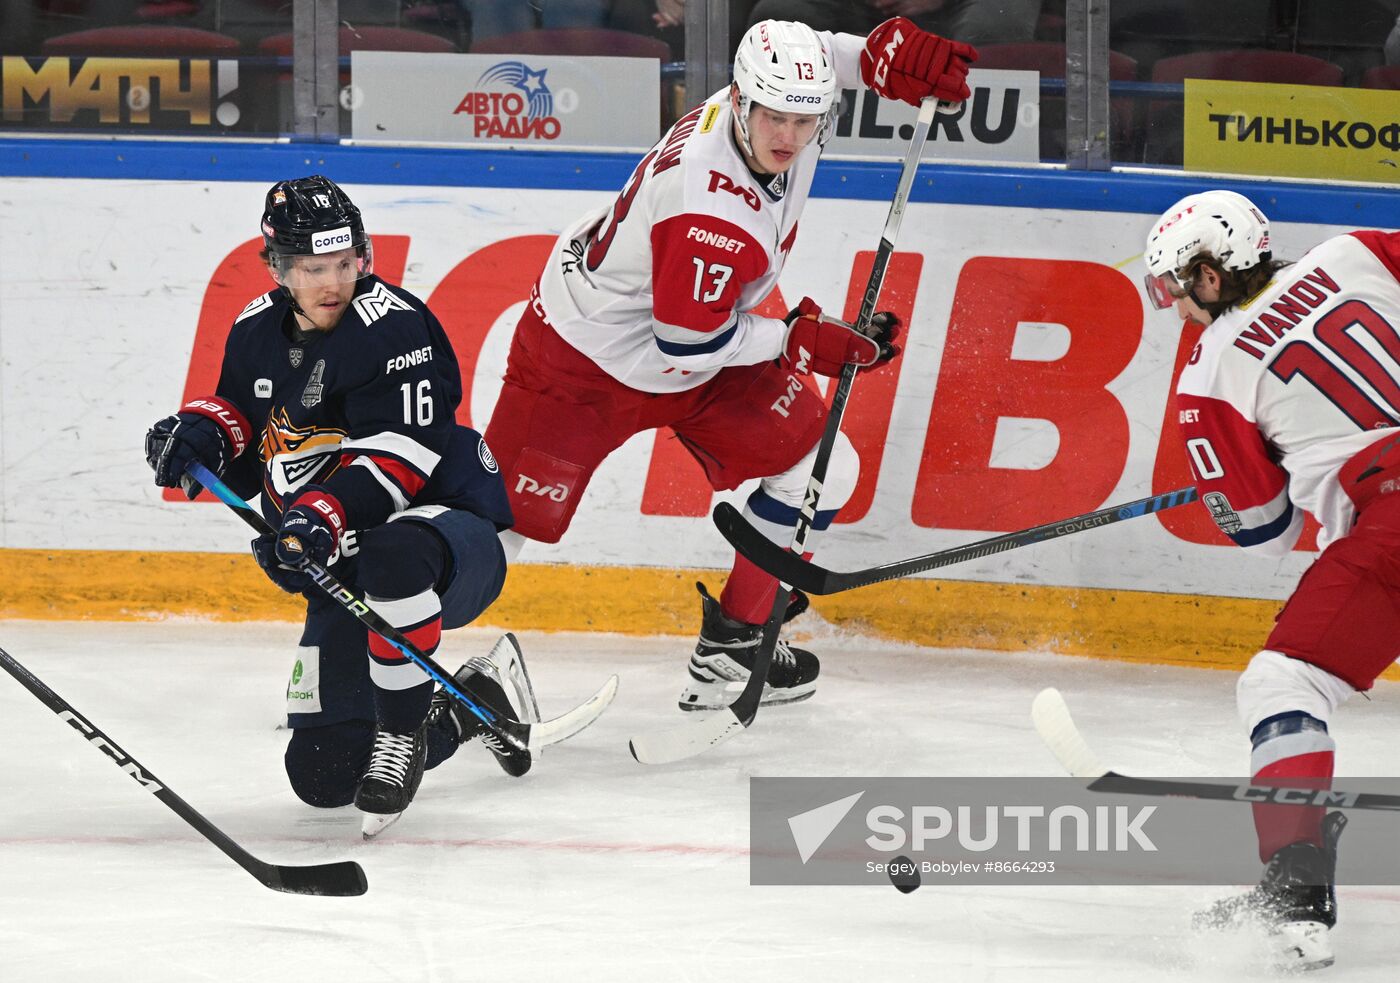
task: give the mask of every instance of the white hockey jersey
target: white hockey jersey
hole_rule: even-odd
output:
[[[766,186],[749,171],[735,142],[728,86],[677,122],[641,161],[612,205],[581,217],[562,233],[540,279],[539,294],[545,315],[557,333],[616,380],[632,388],[657,393],[687,390],[710,380],[723,366],[754,364],[779,356],[787,327],[782,321],[750,313],[775,286],[793,242],[822,149],[815,140],[796,156],[787,172]],[[818,32],[842,89],[859,85],[859,57],[865,39],[851,35]]]
[[[1283,556],[1298,540],[1305,510],[1321,522],[1320,548],[1348,533],[1357,510],[1340,471],[1371,445],[1388,445],[1400,429],[1400,233],[1363,231],[1328,239],[1282,270],[1259,295],[1225,313],[1205,330],[1177,384],[1179,422],[1202,499],[1223,531],[1240,545]]]

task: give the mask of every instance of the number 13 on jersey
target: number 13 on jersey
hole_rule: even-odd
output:
[[[716,263],[706,264],[700,257],[693,257],[692,261],[696,268],[693,296],[698,303],[711,303],[719,299],[723,294],[725,286],[734,273],[733,267]]]

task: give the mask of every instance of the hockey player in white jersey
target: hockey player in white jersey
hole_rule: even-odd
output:
[[[605,457],[637,432],[671,427],[717,490],[732,489],[748,478],[764,479],[745,506],[747,517],[784,546],[789,545],[827,411],[807,373],[836,376],[848,362],[872,368],[896,357],[900,323],[892,313],[876,314],[867,336],[824,314],[811,298],[782,320],[753,313],[782,273],[836,109],[837,89],[865,84],[881,95],[918,104],[925,96],[959,102],[969,95],[965,78],[974,49],[922,31],[903,17],[882,23],[868,38],[814,31],[801,23],[765,21],[747,31],[736,52],[733,83],[677,122],[640,162],[614,202],[573,222],[560,237],[514,335],[502,392],[487,430],[511,497],[516,526],[503,537],[511,557],[526,539],[555,543],[563,536],[592,473]],[[703,624],[680,705],[684,709],[720,708],[746,680],[776,589],[776,579],[738,556],[717,601],[701,585]],[[763,693],[766,704],[795,702],[813,694],[819,667],[815,656],[780,642]],[[813,530],[824,530],[855,489],[859,460],[844,434],[835,445]],[[788,616],[806,604],[796,594]]]
[[[1321,523],[1320,555],[1298,584],[1264,645],[1238,680],[1238,709],[1252,744],[1251,770],[1257,782],[1329,788],[1335,745],[1328,729],[1332,712],[1353,693],[1367,690],[1400,652],[1400,234],[1364,230],[1326,240],[1289,266],[1272,258],[1269,223],[1259,208],[1238,193],[1214,191],[1185,197],[1156,222],[1147,242],[1148,293],[1157,308],[1171,307],[1206,326],[1177,384],[1178,419],[1202,500],[1221,529],[1240,546],[1282,557],[1296,544],[1307,512]],[[1331,964],[1336,850],[1345,816],[1315,807],[1256,805],[1254,817],[1265,874],[1259,887],[1200,914],[1199,924],[1221,927],[1252,919],[1269,927],[1280,964],[1298,970]]]

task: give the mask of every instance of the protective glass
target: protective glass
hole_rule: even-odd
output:
[[[318,255],[270,253],[270,263],[273,275],[278,283],[293,289],[302,289],[331,284],[352,283],[372,273],[372,244],[367,242],[360,250],[353,247]]]
[[[1191,281],[1182,282],[1173,271],[1161,275],[1145,274],[1144,281],[1147,296],[1157,310],[1171,309],[1179,299],[1187,296],[1191,287]]]

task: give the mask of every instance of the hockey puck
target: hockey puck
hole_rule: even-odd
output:
[[[889,878],[894,887],[902,893],[909,894],[921,887],[921,878],[916,864],[906,856],[901,855],[894,858],[889,870]]]

